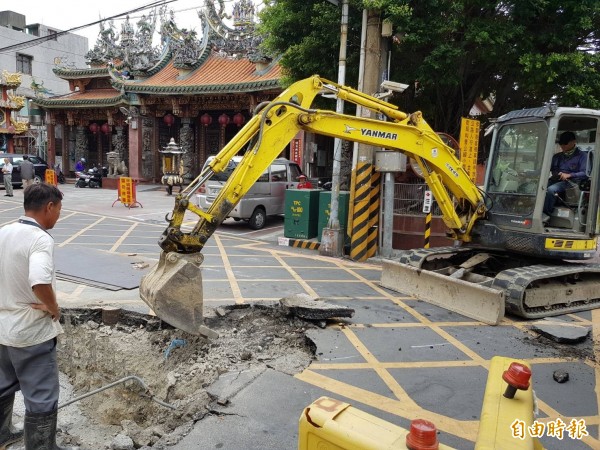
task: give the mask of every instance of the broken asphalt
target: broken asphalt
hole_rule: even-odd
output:
[[[547,449],[579,449],[600,448],[597,381],[599,373],[594,344],[600,336],[600,310],[562,316],[558,319],[591,331],[581,343],[559,344],[531,329],[532,323],[507,316],[498,327],[488,326],[379,286],[379,262],[357,263],[349,260],[321,257],[318,252],[277,245],[277,237],[283,236],[281,226],[253,234],[236,223],[223,225],[204,248],[204,307],[251,303],[274,303],[288,295],[303,294],[355,310],[355,316],[327,322],[327,327],[308,330],[307,337],[314,343],[315,355],[311,366],[292,377],[269,368],[243,373],[225,373],[208,391],[220,400],[203,419],[196,422],[187,436],[171,448],[180,450],[203,449],[288,449],[298,447],[298,420],[304,408],[324,394],[407,429],[412,419],[422,418],[432,421],[438,428],[440,442],[458,449],[474,448],[490,359],[497,355],[526,360],[531,364],[540,420],[584,420],[589,435],[579,439],[543,437],[542,442]],[[164,228],[164,217],[174,203],[160,188],[139,186],[138,199],[143,206],[131,210],[119,204],[111,206],[116,191],[79,189],[63,184],[65,196],[61,221],[53,232],[59,251],[73,250],[70,256],[86,263],[85,256],[76,246],[155,261],[159,251],[156,240]],[[63,280],[57,285],[61,306],[110,306],[148,312],[135,289],[113,291]],[[3,224],[19,216],[22,191],[17,191],[14,198],[0,201]],[[559,384],[552,376],[558,370],[569,372],[569,381]],[[90,262],[88,272],[93,273],[96,267]]]

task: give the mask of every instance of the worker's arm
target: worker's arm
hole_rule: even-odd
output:
[[[60,311],[53,288],[51,284],[37,284],[39,285],[34,285],[32,289],[34,294],[43,304],[31,304],[31,307],[34,309],[45,311],[49,313],[52,317],[52,319],[56,321],[60,319]]]

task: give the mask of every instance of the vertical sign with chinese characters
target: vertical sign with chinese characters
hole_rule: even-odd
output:
[[[469,175],[472,181],[476,181],[476,176],[479,138],[480,122],[476,120],[463,118],[461,120],[460,143],[460,159],[464,168]]]
[[[304,132],[298,132],[290,144],[290,157],[289,159],[295,162],[304,170],[303,164],[304,160],[303,150],[304,146]]]

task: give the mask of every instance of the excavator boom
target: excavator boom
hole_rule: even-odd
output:
[[[208,334],[202,323],[201,269],[199,264],[188,256],[199,253],[206,242],[239,201],[300,130],[399,151],[415,159],[422,169],[425,179],[442,211],[444,221],[456,240],[469,242],[474,224],[486,213],[483,195],[471,180],[454,153],[429,126],[419,113],[407,114],[398,110],[396,106],[348,87],[314,76],[295,83],[272,101],[263,106],[240,131],[218,154],[205,170],[184,190],[176,196],[174,209],[167,227],[158,242],[163,251],[158,264],[141,280],[140,296],[159,316],[175,326],[195,334]],[[194,206],[190,198],[212,175],[225,169],[232,157],[243,152],[243,157],[208,210],[204,211]],[[345,115],[327,110],[310,109],[315,97],[322,93],[328,93],[386,116],[387,121]],[[199,218],[192,231],[184,232],[181,227],[186,211],[194,212]]]

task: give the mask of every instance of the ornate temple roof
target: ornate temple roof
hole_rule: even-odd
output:
[[[155,94],[197,94],[221,92],[226,93],[246,92],[267,90],[279,87],[279,80],[282,72],[279,64],[273,63],[261,71],[257,71],[255,64],[246,59],[234,59],[213,53],[199,67],[181,77],[179,69],[175,68],[173,61],[169,62],[164,69],[153,76],[139,82],[114,78],[112,83],[115,88],[129,92]]]
[[[108,76],[109,68],[107,67],[98,67],[83,69],[77,69],[57,67],[52,70],[59,77],[66,80],[78,79],[97,78],[104,78]]]
[[[48,98],[36,98],[36,103],[47,108],[84,107],[93,108],[128,104],[130,98],[138,94],[159,95],[233,93],[256,92],[280,88],[281,67],[259,52],[260,39],[255,33],[254,20],[254,6],[250,0],[240,0],[234,5],[233,16],[234,28],[227,27],[221,20],[224,16],[220,2],[221,10],[217,11],[212,1],[207,1],[204,9],[197,12],[202,25],[200,39],[195,31],[178,28],[174,21],[174,15],[163,7],[158,15],[154,12],[137,21],[137,32],[127,16],[119,34],[111,21],[107,24],[102,23],[100,33],[94,48],[85,56],[92,67],[79,69],[58,67],[53,72],[62,79],[69,80],[74,91],[66,95]],[[157,29],[157,18],[160,18],[160,31],[161,41],[158,47],[152,46],[152,37]],[[108,84],[92,86],[91,79],[106,79],[114,89],[106,89]]]
[[[83,92],[77,91],[65,95],[49,98],[36,98],[35,103],[46,108],[55,108],[74,107],[87,108],[101,106],[105,107],[110,106],[126,105],[128,103],[126,94],[114,89],[94,89],[92,90],[87,90]]]

